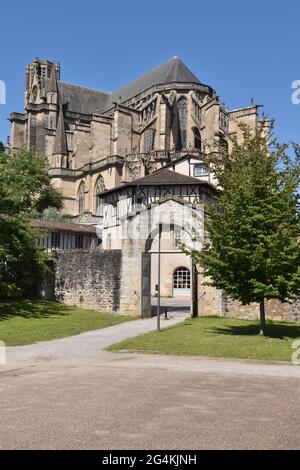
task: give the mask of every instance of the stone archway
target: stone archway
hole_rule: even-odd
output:
[[[191,213],[198,210],[191,204],[179,201],[171,198],[146,207],[136,213],[126,220],[128,226],[126,231],[130,231],[136,236],[123,238],[121,247],[122,253],[122,269],[121,310],[126,313],[147,317],[151,315],[151,292],[153,295],[153,287],[155,283],[155,264],[154,259],[156,255],[155,251],[155,239],[158,234],[158,223],[151,224],[151,220],[153,216],[153,211],[157,210],[159,214],[160,220],[167,221],[169,216],[172,211],[177,216],[172,219],[179,220],[178,214],[183,206]],[[197,310],[197,298],[195,298],[195,287],[198,282],[194,282],[197,271],[194,269],[191,258],[186,255],[188,259],[184,263],[175,260],[167,264],[173,267],[167,277],[171,290],[172,288],[173,270],[178,266],[183,264],[190,270],[191,276],[191,284],[190,309],[192,315],[195,315]],[[172,222],[172,230],[176,227],[181,228],[183,232],[188,237],[193,240],[194,236],[190,232],[187,224],[179,224]],[[178,249],[174,255],[173,249],[164,254],[170,259],[180,252]]]
[[[197,316],[197,300],[196,291],[197,277],[197,271],[194,269],[192,259],[185,253],[178,249],[170,250],[165,248],[161,249],[161,284],[160,289],[163,300],[161,308],[165,307],[180,311],[190,312],[192,316]],[[153,246],[158,237],[158,226],[149,235],[145,243],[145,250],[142,254],[141,259],[141,316],[146,317],[156,313],[156,305],[154,287],[157,283],[157,263],[156,258],[159,254]],[[179,266],[188,272],[188,289],[182,290],[175,293],[174,286],[174,273]],[[192,236],[182,225],[172,224],[171,228],[168,225],[164,232],[164,225],[162,231],[162,236],[165,232],[167,244],[173,242],[173,235],[178,228],[183,231],[192,240]]]

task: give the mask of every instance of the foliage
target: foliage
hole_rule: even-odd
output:
[[[30,219],[48,207],[55,207],[59,210],[62,206],[62,196],[51,185],[46,166],[46,159],[38,158],[33,152],[23,149],[17,152],[10,150],[0,154],[0,171],[1,175],[0,184],[0,296],[15,296],[31,291],[35,282],[47,268],[48,255],[36,246],[35,240],[38,235],[37,230],[30,226]]]
[[[298,191],[299,187],[300,163],[299,154],[293,159],[287,155],[287,145],[279,145],[275,139],[271,143],[262,123],[254,135],[247,126],[241,126],[243,133],[243,142],[239,143],[234,138],[232,151],[223,158],[214,156],[209,163],[218,180],[220,188],[215,205],[208,208],[209,217],[206,226],[209,233],[209,240],[201,252],[194,251],[190,254],[204,269],[205,274],[210,277],[210,284],[224,291],[226,295],[245,304],[256,302],[260,303],[262,316],[264,316],[264,300],[276,298],[283,302],[289,299],[292,295],[300,293],[300,275],[299,212],[297,208],[299,197]]]

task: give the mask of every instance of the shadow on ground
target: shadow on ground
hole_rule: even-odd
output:
[[[266,337],[279,339],[292,338],[300,338],[300,325],[285,324],[268,322],[266,328]],[[211,328],[210,332],[214,334],[230,335],[243,336],[253,336],[259,334],[259,324],[254,325],[229,325],[222,327]]]
[[[166,315],[174,313],[183,314],[189,314],[190,312],[190,308],[185,306],[175,306],[177,307],[171,306],[164,306],[164,305],[160,307],[160,314],[162,315]],[[151,316],[157,316],[157,305],[151,305]]]
[[[15,300],[13,301],[0,301],[0,321],[5,320],[11,317],[36,318],[44,318],[56,316],[66,316],[70,314],[73,308],[54,302],[23,300]]]

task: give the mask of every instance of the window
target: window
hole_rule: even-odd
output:
[[[58,232],[52,232],[51,237],[51,243],[52,247],[56,248],[60,247],[60,233]]]
[[[177,248],[181,245],[182,240],[181,233],[181,228],[179,227],[174,227],[173,236],[174,247]]]
[[[184,267],[180,267],[175,270],[173,277],[173,285],[174,293],[183,293],[183,291],[186,291],[190,289],[190,283],[191,285],[190,278],[190,270]]]
[[[177,148],[178,150],[185,149],[187,145],[186,139],[187,131],[186,132],[187,124],[187,99],[183,97],[181,97],[178,101],[177,108],[178,106],[178,114],[179,128],[178,143]]]
[[[144,150],[146,153],[149,152],[154,149],[154,135],[155,131],[151,129],[149,129],[145,131],[144,136]]]
[[[200,164],[195,164],[194,169],[194,175],[195,177],[204,176],[208,176],[209,174],[209,172],[203,163],[198,163]]]
[[[103,200],[98,195],[104,191],[105,191],[105,184],[102,175],[99,175],[95,187],[94,196],[95,194],[95,203],[96,215],[98,216],[102,216],[103,214]]]
[[[197,149],[201,150],[201,137],[199,129],[195,127],[194,129],[193,127],[194,137],[194,148]]]
[[[83,235],[81,234],[75,234],[75,248],[78,249],[83,249]]]
[[[78,199],[78,213],[79,215],[83,215],[85,210],[85,192],[86,192],[85,188],[85,184],[82,182],[79,187],[77,201]]]

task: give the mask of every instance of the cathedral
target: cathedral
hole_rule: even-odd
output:
[[[111,93],[61,81],[61,67],[59,63],[35,58],[26,68],[25,103],[24,113],[15,112],[10,115],[11,127],[10,146],[16,150],[23,146],[36,149],[37,154],[48,157],[49,172],[54,186],[62,191],[64,199],[63,213],[70,221],[96,225],[101,214],[101,193],[151,174],[155,171],[186,159],[193,159],[194,163],[179,171],[197,179],[212,182],[212,178],[201,164],[204,156],[220,145],[230,145],[230,136],[236,135],[239,140],[239,123],[244,123],[255,129],[258,122],[258,106],[254,105],[230,111],[222,102],[213,88],[201,82],[178,57],[174,57],[132,82]]]
[[[246,124],[254,132],[260,121],[259,106],[252,103],[247,106],[232,110],[225,106],[214,89],[200,81],[179,58],[175,57],[114,92],[106,92],[62,81],[60,63],[36,58],[26,67],[25,108],[23,113],[10,114],[11,128],[10,146],[14,151],[23,147],[35,149],[38,156],[47,158],[49,175],[54,186],[62,191],[64,202],[62,221],[33,221],[39,226],[47,227],[50,232],[36,242],[45,250],[56,251],[54,277],[46,282],[40,293],[41,297],[83,307],[123,314],[149,316],[156,312],[157,280],[161,272],[160,293],[165,300],[172,298],[183,305],[190,304],[189,311],[194,315],[229,315],[244,318],[256,318],[258,305],[246,307],[226,299],[221,291],[207,285],[203,272],[181,248],[182,242],[199,251],[207,234],[205,230],[205,213],[200,206],[216,196],[216,179],[206,164],[208,155],[225,147],[230,151],[233,136],[241,143],[243,137],[240,124]],[[271,318],[299,321],[299,300],[289,304],[266,302],[267,315]],[[192,221],[201,220],[196,230],[190,230],[184,219],[180,218],[181,213],[187,214]],[[154,221],[161,220],[164,226],[160,249],[158,224],[148,227],[153,214]],[[158,252],[161,252],[161,268],[158,259]]]

